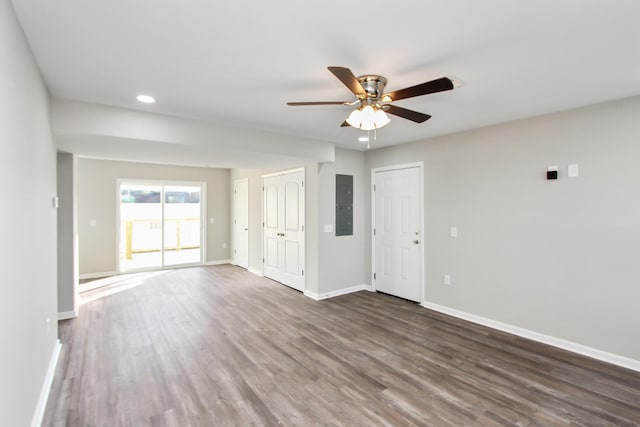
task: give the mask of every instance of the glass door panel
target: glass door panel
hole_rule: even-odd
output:
[[[120,241],[119,253],[120,271],[128,271],[162,266],[162,202],[161,198],[162,185],[121,184],[120,189]]]
[[[202,185],[169,185],[150,183],[121,182],[119,188],[119,207],[120,213],[119,236],[119,272],[138,271],[177,265],[198,264],[202,262],[201,238],[203,229],[201,210]]]
[[[164,189],[164,265],[192,264],[201,262],[201,186],[188,186],[166,185]]]

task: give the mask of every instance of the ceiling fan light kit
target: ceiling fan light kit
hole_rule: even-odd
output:
[[[375,108],[367,104],[366,106],[355,109],[349,116],[346,121],[350,126],[364,130],[372,130],[381,128],[390,122],[389,118],[383,110],[378,106]]]
[[[359,105],[340,126],[345,127],[349,126],[367,131],[376,130],[388,124],[390,120],[387,114],[395,115],[417,123],[422,123],[430,118],[430,115],[392,105],[389,103],[399,100],[444,91],[452,90],[454,86],[450,78],[444,77],[400,90],[384,94],[384,89],[387,83],[387,78],[377,75],[364,75],[356,78],[349,68],[341,67],[328,67],[329,71],[345,85],[356,97],[355,101],[291,102],[286,103],[290,106],[323,105]]]

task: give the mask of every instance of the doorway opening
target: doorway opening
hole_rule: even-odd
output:
[[[203,247],[205,224],[204,204],[205,183],[176,183],[118,180],[118,213],[118,271],[122,273],[158,269],[171,266],[199,265],[203,263],[205,251]]]

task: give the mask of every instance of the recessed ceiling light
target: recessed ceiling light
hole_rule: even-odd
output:
[[[365,136],[361,137],[360,136],[358,140],[361,142],[368,142],[369,140],[369,138]]]
[[[139,102],[144,103],[150,104],[155,102],[155,98],[151,96],[140,94],[142,95],[138,95],[136,98]]]

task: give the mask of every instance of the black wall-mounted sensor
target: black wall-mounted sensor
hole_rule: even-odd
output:
[[[547,171],[547,180],[554,180],[558,179],[558,171],[554,170],[552,171]]]

